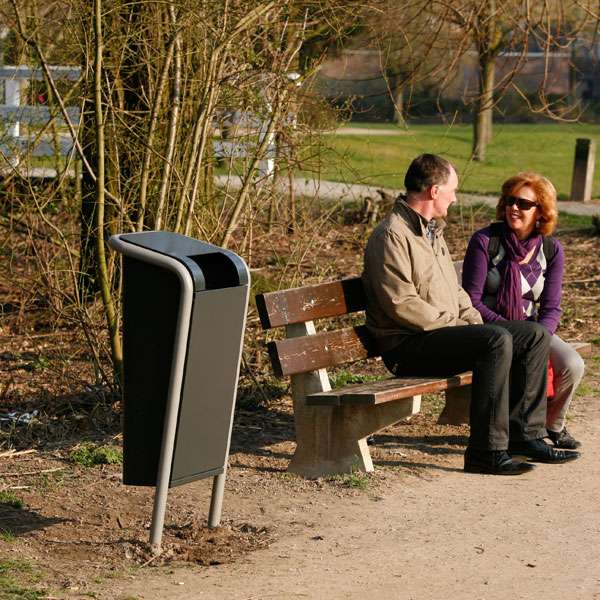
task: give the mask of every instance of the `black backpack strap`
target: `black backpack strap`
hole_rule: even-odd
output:
[[[556,244],[555,239],[551,236],[543,236],[542,241],[543,250],[545,258],[548,264],[554,257],[556,253]]]
[[[488,247],[488,258],[491,263],[493,260],[498,254],[500,249],[500,237],[502,228],[502,224],[499,222],[494,222],[489,225],[490,231],[490,237]]]

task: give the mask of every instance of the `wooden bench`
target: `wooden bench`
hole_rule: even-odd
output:
[[[464,372],[448,378],[430,377],[390,377],[380,381],[346,386],[333,390],[326,369],[379,355],[376,346],[365,325],[332,329],[330,320],[325,331],[317,332],[314,325],[315,319],[330,319],[365,310],[366,301],[360,276],[337,281],[257,295],[256,304],[263,329],[285,327],[286,338],[269,342],[268,349],[275,374],[280,377],[290,376],[293,402],[297,447],[288,470],[307,477],[344,473],[357,469],[370,472],[373,466],[366,439],[369,435],[420,411],[421,394],[442,391],[446,392],[446,407],[440,416],[439,423],[467,423],[472,372]],[[583,355],[591,351],[591,344],[579,343],[576,347]],[[456,268],[459,273],[462,264],[457,262]]]

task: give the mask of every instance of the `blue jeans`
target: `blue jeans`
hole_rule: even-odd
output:
[[[397,376],[448,376],[469,370],[473,370],[469,447],[479,450],[506,450],[509,443],[545,437],[547,369],[551,336],[544,326],[528,321],[502,321],[492,324],[446,327],[427,332],[407,334],[394,349],[382,355],[386,367]]]

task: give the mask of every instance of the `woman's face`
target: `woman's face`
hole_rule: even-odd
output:
[[[506,199],[505,214],[506,224],[516,233],[518,238],[522,240],[527,238],[533,233],[539,214],[539,208],[535,205],[538,201],[534,190],[527,186],[520,188],[517,192],[513,192],[510,197]],[[520,200],[520,202],[515,202],[515,199]],[[529,209],[524,205],[530,205]],[[510,205],[511,201],[514,204]]]

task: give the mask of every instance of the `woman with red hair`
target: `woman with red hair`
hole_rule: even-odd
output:
[[[557,239],[548,236],[554,231],[557,221],[556,190],[548,179],[536,173],[522,172],[504,182],[496,211],[498,222],[474,233],[468,245],[463,267],[462,284],[485,322],[504,320],[534,320],[545,326],[552,335],[550,355],[553,395],[548,398],[546,425],[549,439],[559,448],[574,449],[581,445],[565,428],[566,413],[575,391],[583,375],[584,362],[576,351],[556,335],[561,312],[560,306],[564,263],[564,251]]]

